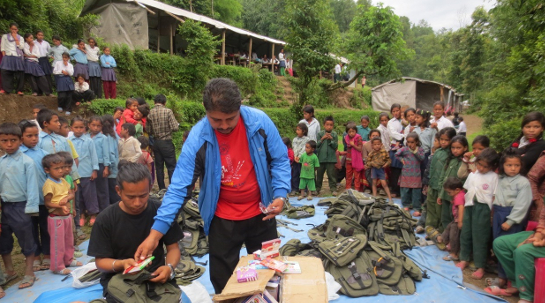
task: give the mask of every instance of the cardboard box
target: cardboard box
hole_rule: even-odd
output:
[[[279,303],[300,303],[304,302],[321,303],[328,303],[327,289],[325,279],[325,272],[321,260],[313,257],[299,257],[278,257],[276,259],[281,261],[285,258],[289,261],[298,261],[302,272],[299,274],[283,274],[281,285],[281,299]],[[249,296],[262,293],[266,286],[268,281],[274,276],[275,272],[269,269],[257,270],[258,274],[258,280],[245,283],[237,283],[236,272],[233,273],[222,293],[214,296],[213,301],[220,303],[232,303],[236,298]],[[245,256],[240,259],[237,267],[247,265],[249,261],[253,259],[253,256]]]

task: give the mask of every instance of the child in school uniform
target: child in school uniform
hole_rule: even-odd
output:
[[[83,75],[86,81],[90,80],[89,79],[89,69],[87,56],[85,48],[85,43],[83,40],[79,39],[76,44],[69,52],[70,58],[76,62],[74,66],[74,75]]]
[[[420,164],[424,159],[425,155],[417,134],[413,132],[407,135],[407,145],[398,150],[395,154],[395,156],[403,165],[401,176],[399,180],[399,184],[401,193],[402,205],[407,212],[411,206],[415,210],[412,215],[418,218],[421,214],[421,196],[422,182],[421,177]]]
[[[32,89],[32,95],[37,96],[38,94],[43,92],[48,97],[51,93],[51,92],[43,70],[39,63],[39,59],[41,56],[41,51],[34,41],[33,35],[29,33],[24,35],[25,43],[24,49],[25,65],[25,74],[28,81]]]
[[[295,160],[293,167],[292,174],[292,195],[297,195],[297,191],[295,190],[299,188],[301,168],[301,164],[299,161],[301,156],[305,151],[305,147],[306,143],[311,139],[307,136],[308,130],[308,126],[304,123],[299,123],[296,127],[296,134],[297,136],[293,139],[292,143]]]
[[[315,141],[309,140],[305,145],[305,153],[302,154],[299,160],[301,165],[300,184],[299,183],[300,195],[297,200],[301,200],[304,198],[305,190],[309,189],[308,190],[307,200],[312,200],[312,192],[316,190],[315,179],[315,171],[320,165],[318,158],[314,152],[317,145]]]
[[[422,184],[423,188],[422,188],[423,208],[420,219],[418,220],[416,229],[415,230],[416,233],[421,234],[425,232],[428,208],[427,205],[427,196],[429,181],[431,161],[436,150],[440,148],[440,144],[439,142],[440,138],[438,133],[436,133],[431,150],[431,152],[427,159],[426,158],[427,163],[423,173],[422,174]]]
[[[102,75],[101,68],[99,62],[99,58],[100,50],[94,38],[88,38],[88,44],[85,44],[85,49],[88,62],[89,77],[89,81],[90,89],[93,91],[97,98],[102,99]]]
[[[48,55],[52,60],[51,66],[54,68],[57,62],[62,62],[63,60],[63,54],[66,53],[68,54],[70,50],[63,45],[60,36],[56,35],[52,37],[53,45],[50,49],[48,53]]]
[[[305,123],[308,129],[307,136],[308,136],[310,140],[315,140],[313,141],[317,142],[317,135],[320,130],[320,125],[319,121],[315,118],[314,114],[314,110],[313,106],[310,105],[306,105],[303,109],[303,113],[304,119],[300,120],[299,123]]]
[[[33,160],[37,169],[37,177],[40,201],[39,202],[39,217],[32,217],[34,240],[37,246],[33,268],[34,271],[45,270],[49,269],[50,263],[50,239],[47,227],[47,221],[48,213],[44,204],[42,188],[47,178],[47,176],[42,166],[42,160],[48,153],[37,146],[39,137],[39,131],[37,125],[30,121],[26,120],[22,120],[19,124],[22,134],[22,142],[20,149],[22,152]],[[43,260],[39,259],[43,253]]]
[[[99,212],[99,203],[97,199],[97,192],[95,180],[98,178],[99,163],[94,142],[86,131],[85,121],[79,116],[72,119],[71,126],[73,134],[70,138],[74,145],[79,156],[79,163],[78,170],[80,177],[80,182],[79,189],[77,192],[78,196],[80,216],[79,217],[79,226],[85,226],[85,212],[90,216],[89,222],[89,226],[93,226],[96,219],[96,216]]]
[[[62,61],[57,61],[54,66],[53,73],[55,75],[55,79],[58,96],[58,111],[61,112],[65,109],[67,117],[71,112],[73,99],[72,94],[75,88],[74,83],[71,77],[74,73],[74,68],[69,61],[70,58],[68,53],[64,53],[62,56]]]
[[[94,116],[89,119],[89,134],[94,143],[98,160],[99,169],[97,172],[97,177],[95,181],[98,203],[99,201],[99,212],[103,211],[109,204],[108,176],[110,173],[110,152],[109,141],[102,132],[102,118],[99,116]]]
[[[48,221],[48,230],[50,235],[53,240],[51,244],[51,264],[50,269],[54,274],[67,275],[72,271],[65,267],[74,266],[82,266],[82,263],[74,260],[74,246],[73,231],[70,201],[74,198],[74,191],[68,182],[63,178],[65,175],[65,158],[58,154],[52,154],[44,157],[42,163],[44,170],[48,175],[48,178],[43,186],[44,202],[49,212]]]
[[[49,92],[52,92],[52,67],[49,61],[49,55],[51,48],[50,44],[44,38],[44,33],[41,31],[36,31],[36,40],[34,41],[35,45],[39,48],[40,52],[40,56],[38,58],[38,62],[44,73],[46,80],[48,84],[48,88]]]
[[[110,160],[110,166],[108,178],[108,185],[109,199],[111,205],[121,200],[115,188],[117,183],[116,182],[119,160],[119,155],[118,144],[119,138],[115,132],[114,127],[115,124],[113,116],[108,114],[102,116],[103,125],[102,123],[102,133],[106,136],[106,140],[108,141]]]
[[[102,80],[104,91],[104,99],[116,99],[116,84],[117,80],[116,75],[114,68],[117,66],[115,59],[111,56],[111,52],[109,47],[105,47],[103,50],[104,54],[100,56]]]
[[[490,221],[492,205],[495,191],[496,192],[498,177],[495,171],[498,165],[499,160],[499,156],[494,150],[487,148],[477,157],[476,161],[477,171],[469,175],[464,185],[466,191],[464,213],[460,240],[461,244],[460,258],[461,262],[455,265],[463,270],[469,265],[470,257],[472,254],[474,263],[477,269],[472,275],[472,279],[482,279],[489,251],[489,243],[492,233]]]
[[[136,163],[141,156],[142,152],[140,146],[140,142],[134,137],[136,130],[134,124],[128,123],[122,124],[121,133],[118,145],[119,153],[119,160],[125,160],[131,162]]]
[[[337,134],[334,130],[334,120],[332,116],[327,116],[324,120],[324,130],[318,132],[317,152],[316,153],[320,163],[316,176],[316,189],[318,196],[322,188],[323,182],[323,175],[327,172],[329,187],[333,196],[337,196],[336,185],[335,165],[337,161],[336,156],[336,152],[338,144],[338,139]]]
[[[14,269],[11,255],[13,248],[13,233],[16,237],[22,253],[25,257],[25,275],[19,285],[19,289],[31,287],[36,279],[33,269],[34,257],[36,250],[36,245],[33,235],[33,226],[31,216],[39,214],[39,195],[37,169],[34,161],[20,150],[22,133],[20,128],[15,123],[5,123],[0,126],[0,147],[6,154],[0,158],[0,195],[2,199],[2,211],[1,215],[2,229],[0,236],[0,250],[6,271],[6,280],[13,280],[17,275]]]
[[[149,168],[147,169],[149,170],[152,177],[151,183],[153,184],[155,180],[154,179],[154,162],[153,158],[149,152],[149,139],[143,136],[141,136],[136,139],[140,142],[140,145],[142,154],[138,160],[137,163],[139,163],[145,165]]]
[[[2,87],[0,90],[0,94],[9,94],[13,91],[17,92],[18,95],[23,95],[24,77],[24,60],[23,62],[24,39],[18,33],[18,25],[15,23],[11,23],[9,33],[2,35],[0,49],[3,54],[2,60],[0,64],[0,71],[2,78]]]

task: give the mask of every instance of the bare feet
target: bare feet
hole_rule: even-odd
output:
[[[466,261],[463,261],[459,262],[457,265],[456,263],[456,267],[458,267],[463,270],[467,267],[469,263]]]
[[[485,271],[484,273],[484,268],[478,268],[471,276],[473,279],[480,280],[483,278]]]

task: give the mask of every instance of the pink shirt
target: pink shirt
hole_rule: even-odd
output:
[[[453,198],[452,203],[452,211],[454,219],[454,222],[458,222],[458,206],[461,205],[463,206],[465,203],[465,192],[462,190]]]

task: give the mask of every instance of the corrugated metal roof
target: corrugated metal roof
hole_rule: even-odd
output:
[[[406,80],[415,81],[422,83],[431,83],[439,85],[447,88],[455,93],[456,95],[462,96],[465,94],[457,93],[456,92],[456,90],[451,86],[445,84],[430,80],[426,80],[412,77],[404,77],[400,78],[404,81]],[[398,82],[400,82],[399,79],[394,79],[387,82],[381,84],[372,88],[372,91],[380,88],[386,85]]]
[[[125,2],[133,2],[137,4],[158,9],[180,17],[190,19],[204,23],[219,29],[224,29],[243,35],[276,44],[286,45],[286,42],[265,36],[254,33],[250,31],[233,26],[203,15],[198,14],[154,0],[111,0],[107,1],[101,0],[87,0],[82,11],[81,15],[85,15],[98,7],[114,2],[122,3]]]

